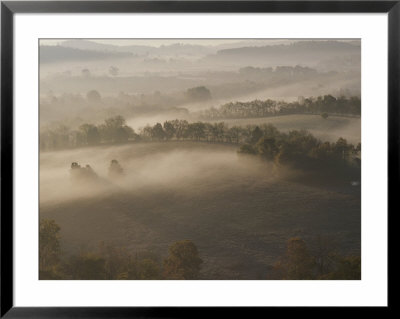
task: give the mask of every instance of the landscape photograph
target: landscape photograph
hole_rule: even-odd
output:
[[[361,280],[361,39],[180,39],[39,39],[39,58],[39,280]]]

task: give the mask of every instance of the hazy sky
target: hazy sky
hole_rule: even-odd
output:
[[[294,42],[294,40],[284,39],[184,39],[178,38],[180,39],[85,39],[93,42],[116,45],[122,46],[135,45],[157,46],[166,45],[170,45],[176,43],[188,44],[207,45],[218,45],[225,44],[236,43],[244,41],[259,41],[265,44],[278,44],[285,43]],[[60,44],[66,40],[57,39],[53,39],[49,40],[44,39],[39,43],[42,45],[55,45]]]
[[[78,39],[81,40],[89,40],[92,42],[121,46],[137,45],[152,46],[158,47],[164,45],[169,45],[178,43],[185,44],[212,46],[237,43],[242,43],[254,45],[268,45],[287,44],[303,40],[312,40],[316,41],[320,40],[325,41],[331,39],[249,39],[251,38],[243,39],[238,38],[232,39],[186,39],[178,38],[176,39]],[[79,40],[77,39],[40,39],[40,45],[57,45],[69,40]],[[344,41],[354,41],[360,39],[333,39],[331,40]]]

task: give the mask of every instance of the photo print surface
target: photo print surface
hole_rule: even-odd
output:
[[[40,153],[39,280],[361,280],[361,39],[41,39],[39,43],[40,103],[39,143]]]

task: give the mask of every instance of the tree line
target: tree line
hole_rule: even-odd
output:
[[[334,240],[325,236],[319,236],[311,242],[310,246],[301,238],[295,237],[288,240],[285,252],[277,261],[270,270],[267,279],[280,280],[361,280],[361,257],[357,255],[343,255],[339,252]]]
[[[100,243],[98,248],[93,250],[81,250],[77,254],[67,255],[62,252],[60,240],[60,227],[54,220],[46,219],[40,219],[39,242],[39,279],[44,280],[149,280],[171,279],[175,280],[188,279],[199,279],[202,260],[199,256],[198,250],[195,244],[189,240],[184,240],[173,243],[168,250],[168,256],[162,260],[159,256],[149,252],[143,252],[132,254],[122,247],[107,245],[104,242]]]
[[[39,279],[44,280],[160,280],[164,279],[183,280],[201,279],[200,270],[203,262],[199,255],[198,249],[195,244],[189,240],[177,241],[168,248],[168,256],[162,260],[159,256],[146,252],[131,254],[123,247],[111,246],[101,242],[96,250],[82,250],[76,254],[67,256],[61,251],[60,236],[60,228],[53,219],[41,219],[39,235]],[[266,272],[266,279],[281,280],[361,280],[361,256],[353,255],[345,256],[340,253],[333,239],[325,236],[319,236],[308,245],[302,238],[290,238],[287,243],[286,251]]]
[[[126,125],[126,119],[119,115],[107,119],[102,123],[98,125],[87,123],[82,124],[76,129],[72,129],[62,124],[52,127],[42,128],[40,132],[40,150],[52,150],[72,148],[84,146],[90,146],[109,143],[124,143],[135,137],[136,135],[134,131],[130,126]]]
[[[158,123],[152,126],[148,125],[143,128],[137,133],[130,127],[126,123],[125,119],[121,116],[117,116],[105,120],[103,124],[97,125],[87,123],[80,125],[78,129],[72,130],[62,124],[53,128],[45,128],[41,130],[40,137],[40,150],[52,150],[73,148],[85,146],[93,146],[103,144],[115,144],[131,142],[167,141],[172,140],[201,141],[231,143],[239,143],[245,140],[250,133],[249,128],[233,127],[228,127],[224,122],[214,123],[210,123],[200,122],[190,123],[186,120],[177,120],[166,121],[162,124]]]
[[[301,97],[295,102],[276,101],[270,99],[262,101],[260,100],[255,100],[248,102],[233,102],[227,103],[217,108],[211,108],[198,113],[199,119],[227,119],[252,118],[276,116],[294,114],[320,114],[324,113],[329,114],[352,115],[361,115],[361,99],[355,96],[348,98],[343,96],[337,98],[331,95],[305,98]]]
[[[114,144],[132,142],[142,142],[190,141],[240,144],[239,153],[257,155],[264,159],[272,161],[279,165],[291,165],[305,169],[310,168],[315,169],[320,168],[324,169],[328,167],[353,168],[359,169],[361,162],[361,142],[356,145],[348,143],[346,139],[340,138],[335,142],[322,142],[310,133],[304,130],[295,130],[287,132],[282,132],[272,125],[268,124],[258,125],[248,125],[244,127],[236,126],[229,127],[223,122],[212,123],[204,122],[198,122],[190,123],[185,120],[173,120],[146,126],[137,133],[126,124],[125,120],[121,115],[105,120],[103,124],[98,125],[83,123],[78,130],[69,130],[62,126],[55,129],[42,132],[40,140],[41,150],[48,150],[70,148],[82,146],[91,146],[103,144]]]
[[[304,130],[294,130],[287,133],[281,132],[271,125],[265,125],[260,127],[256,126],[252,131],[247,143],[241,145],[238,151],[241,154],[255,155],[269,161],[273,161],[278,166],[283,165],[316,172],[324,171],[325,173],[335,175],[339,178],[338,172],[349,178],[359,178],[361,163],[361,142],[356,145],[348,143],[346,139],[340,138],[335,142],[322,142],[310,133]]]

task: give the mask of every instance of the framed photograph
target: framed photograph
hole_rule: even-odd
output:
[[[1,315],[9,318],[56,317],[102,318],[223,316],[229,311],[246,315],[255,310],[266,313],[279,307],[288,311],[302,307],[376,307],[389,310],[389,211],[396,211],[399,180],[399,93],[400,1],[1,1]]]

